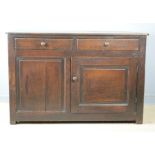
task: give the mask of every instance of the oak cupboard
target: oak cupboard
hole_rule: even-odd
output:
[[[145,56],[146,38],[147,34],[130,33],[128,34],[123,33],[109,34],[105,33],[93,34],[80,34],[40,33],[8,33],[9,63],[9,75],[10,97],[10,120],[11,124],[26,122],[92,122],[96,121],[109,122],[131,122],[142,123],[143,117],[144,80],[145,68]]]

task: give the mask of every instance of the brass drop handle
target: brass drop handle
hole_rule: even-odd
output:
[[[41,41],[40,45],[43,47],[44,47],[48,44],[44,41]]]
[[[110,43],[106,41],[105,43],[104,41],[104,47],[108,47],[110,44]]]
[[[73,76],[72,79],[74,81],[76,81],[78,79],[77,76]]]

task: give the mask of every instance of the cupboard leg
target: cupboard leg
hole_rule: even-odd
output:
[[[139,118],[137,118],[136,123],[137,124],[143,124],[143,117]]]
[[[16,123],[16,121],[14,120],[10,120],[10,124],[13,125],[17,124]]]

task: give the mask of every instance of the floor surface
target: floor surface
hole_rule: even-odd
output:
[[[23,155],[70,155],[101,155],[106,154],[110,155],[113,154],[118,155],[124,155],[138,154],[155,155],[155,151],[154,147],[155,141],[155,105],[146,105],[144,109],[144,123],[139,125],[140,124],[129,123],[87,123],[79,124],[81,123],[69,124],[62,123],[60,124],[26,124],[10,125],[9,120],[9,103],[0,103],[0,155],[10,155],[8,154]]]
[[[143,120],[144,124],[153,124],[151,123],[155,124],[155,105],[145,105],[144,108],[144,119],[143,117],[144,121]]]

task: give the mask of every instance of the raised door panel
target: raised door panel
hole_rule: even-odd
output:
[[[81,90],[79,91],[84,92],[81,94],[83,94],[81,99],[83,103],[98,103],[109,102],[114,103],[118,102],[121,103],[125,103],[127,99],[127,68],[112,68],[96,67],[95,69],[93,65],[92,67],[90,67],[82,68],[82,72],[81,78],[82,76],[81,83]]]
[[[25,60],[19,60],[19,64],[18,78],[19,85],[18,94],[18,106],[17,110],[32,111],[37,110],[39,111],[45,109],[44,98],[45,94],[44,89],[45,91],[45,83],[44,85],[45,78],[45,74],[44,70],[45,66],[39,61]]]
[[[72,73],[73,79],[72,81],[71,111],[77,113],[107,113],[128,112],[134,112],[135,110],[136,87],[137,71],[137,60],[128,58],[72,58]],[[76,76],[76,80],[74,80],[75,78]]]
[[[66,111],[66,105],[68,101],[67,100],[65,96],[66,96],[66,85],[68,85],[66,78],[66,60],[65,58],[52,58],[48,59],[30,58],[18,58],[17,61],[17,75],[18,89],[17,87],[18,96],[17,111],[45,111],[58,112],[62,112]],[[68,72],[67,76],[69,76]]]

